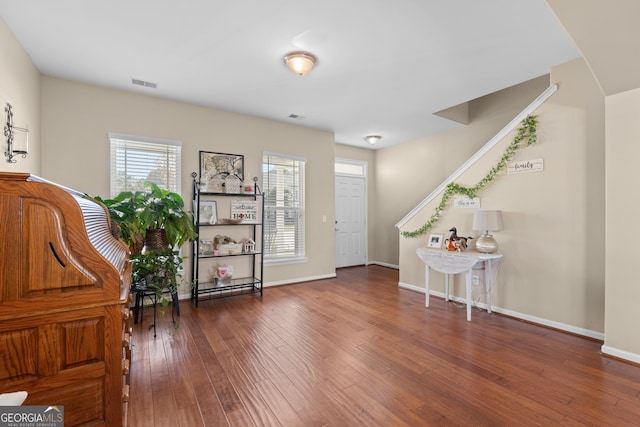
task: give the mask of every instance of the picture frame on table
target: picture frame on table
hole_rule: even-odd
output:
[[[240,181],[244,181],[244,155],[234,154],[200,151],[200,192],[224,193],[225,189],[224,184],[227,177],[231,175],[238,177]]]
[[[200,204],[198,214],[198,224],[215,224],[218,222],[217,213],[217,201],[200,201]]]
[[[427,242],[427,246],[430,248],[438,249],[442,248],[444,234],[433,233],[429,235]]]

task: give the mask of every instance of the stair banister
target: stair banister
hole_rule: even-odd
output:
[[[447,185],[455,180],[459,177],[500,141],[510,132],[517,128],[521,121],[531,114],[559,89],[556,83],[548,88],[542,93],[524,109],[471,157],[444,181],[431,193],[395,225],[398,229],[402,227],[427,205],[446,189]]]

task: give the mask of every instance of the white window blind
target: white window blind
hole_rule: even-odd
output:
[[[144,182],[149,180],[164,189],[174,192],[180,193],[181,142],[123,135],[110,133],[111,155],[111,198],[123,191],[145,191]]]
[[[304,259],[305,251],[305,159],[297,158],[281,154],[265,153],[263,157],[263,189],[265,200],[265,220],[264,227],[265,231],[264,254],[266,261],[293,261]]]

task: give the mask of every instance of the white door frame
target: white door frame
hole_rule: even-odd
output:
[[[364,218],[364,255],[365,253],[364,261],[367,266],[369,262],[368,257],[368,223],[369,225],[368,216],[368,162],[364,161],[337,157],[335,160],[336,167],[335,172],[335,176],[342,176],[356,178],[360,178],[364,180],[364,212],[363,210]],[[346,170],[338,170],[338,163],[346,166]],[[353,167],[353,171],[349,171],[351,165]],[[338,253],[336,253],[335,255],[337,260]]]

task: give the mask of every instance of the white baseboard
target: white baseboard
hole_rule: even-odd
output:
[[[512,317],[560,330],[583,336],[602,341],[604,341],[604,333],[599,332],[577,327],[570,325],[554,321],[504,309],[497,307],[492,307],[493,311]],[[486,305],[482,304],[486,307]]]
[[[399,265],[392,264],[378,261],[369,261],[368,260],[367,265],[379,265],[381,266],[399,270]]]
[[[601,348],[602,353],[621,359],[636,363],[636,364],[640,364],[640,355],[621,350],[611,347],[604,345]]]
[[[537,324],[575,334],[599,340],[604,341],[604,334],[602,333],[565,324],[534,316],[505,309],[498,307],[492,306],[492,311],[498,313]],[[425,294],[425,288],[400,282],[399,287]],[[466,299],[454,296],[450,296],[449,299],[464,304],[466,304]],[[430,295],[439,297],[444,299],[444,293],[440,292],[431,291]],[[487,306],[485,303],[474,303],[473,306],[477,306],[486,310]]]
[[[403,282],[399,282],[398,285],[399,287],[403,288],[417,292],[424,294],[425,292],[425,286],[421,287],[414,285],[408,284]],[[430,295],[435,295],[434,291],[431,291]]]
[[[292,284],[311,281],[324,279],[335,278],[337,274],[333,273],[331,274],[319,275],[315,276],[311,276],[286,280],[271,282],[264,283],[264,288],[268,287],[284,285]]]

